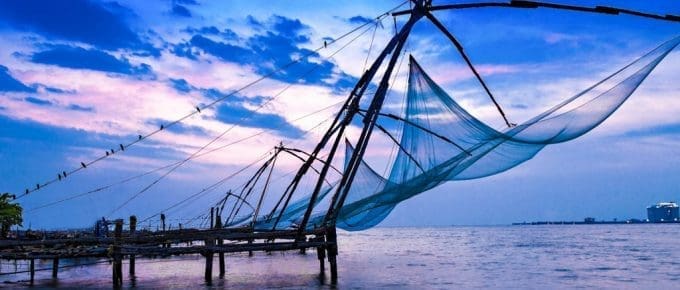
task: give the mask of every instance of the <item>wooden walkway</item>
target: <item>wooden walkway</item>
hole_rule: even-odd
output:
[[[59,260],[79,258],[108,258],[112,260],[112,282],[114,287],[122,286],[123,281],[122,260],[129,259],[129,275],[135,275],[135,257],[164,257],[181,255],[200,254],[205,257],[205,280],[210,285],[213,275],[213,259],[216,253],[219,263],[219,276],[225,276],[225,253],[267,251],[305,251],[311,248],[316,250],[320,265],[320,275],[325,275],[325,259],[328,258],[332,283],[337,283],[337,242],[335,228],[323,228],[302,232],[295,230],[265,231],[254,231],[250,228],[198,229],[188,229],[152,232],[136,232],[133,222],[130,230],[123,232],[123,220],[116,220],[112,237],[87,237],[67,239],[21,240],[0,240],[0,259],[19,260],[29,261],[30,284],[34,282],[36,259],[53,259],[52,277],[58,278]]]

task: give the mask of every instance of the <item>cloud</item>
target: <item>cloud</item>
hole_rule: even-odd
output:
[[[221,31],[220,29],[215,26],[204,26],[199,28],[189,27],[183,30],[183,31],[193,35],[199,34],[206,35],[211,35],[220,36],[226,40],[235,40],[239,39],[238,35],[232,30],[227,28]]]
[[[172,77],[169,81],[171,85],[177,92],[182,93],[187,93],[195,89],[192,85],[191,85],[184,79],[172,79]]]
[[[303,131],[294,125],[290,124],[283,116],[273,113],[264,113],[259,110],[250,109],[246,106],[261,106],[271,98],[260,96],[245,97],[238,95],[228,95],[216,88],[199,88],[192,85],[184,79],[170,79],[171,86],[180,93],[185,94],[195,91],[199,92],[204,96],[210,99],[216,99],[225,98],[221,105],[217,107],[215,118],[219,121],[230,124],[234,124],[245,127],[263,129],[270,129],[282,136],[293,138],[301,138],[303,135]],[[185,133],[189,132],[198,133],[206,133],[199,127],[193,126],[179,129],[175,133]],[[158,122],[152,122],[158,125],[163,124]]]
[[[310,29],[308,25],[303,24],[299,19],[292,19],[288,18],[278,15],[274,15],[270,18],[270,22],[273,22],[273,29],[278,32],[278,33],[291,39],[294,39],[298,42],[308,42],[309,40],[308,36],[302,33]]]
[[[45,36],[52,39],[59,39],[82,42],[106,49],[130,49],[144,51],[155,56],[159,56],[159,51],[149,44],[143,41],[128,25],[124,19],[130,15],[130,10],[117,3],[108,5],[86,0],[71,0],[66,3],[57,1],[22,0],[24,1],[0,1],[0,23],[21,31],[31,31]]]
[[[247,23],[253,28],[259,29],[264,27],[263,23],[262,23],[253,16],[252,15],[248,15],[246,18]]]
[[[0,64],[0,92],[36,92],[35,88],[29,87],[20,81],[11,76],[8,68]]]
[[[231,124],[236,124],[240,126],[246,127],[267,129],[271,129],[285,137],[293,138],[295,139],[300,138],[305,134],[302,130],[291,124],[283,117],[279,115],[271,113],[261,113],[245,108],[242,104],[234,102],[221,104],[217,109],[216,118],[220,121]]]
[[[194,49],[190,43],[180,43],[173,45],[172,48],[171,47],[170,52],[177,56],[182,57],[189,58],[187,59],[197,60],[197,56],[199,55],[199,52]]]
[[[674,137],[680,137],[680,123],[673,123],[669,124],[666,124],[643,129],[638,129],[630,131],[625,133],[624,136],[629,137],[635,138],[644,137],[663,136]]]
[[[173,0],[173,2],[177,4],[190,5],[199,5],[199,3],[197,1],[193,0]]]
[[[49,93],[62,94],[73,94],[77,92],[73,90],[67,90],[59,88],[40,85],[40,88],[44,89],[45,91]]]
[[[206,26],[199,28],[188,27],[183,31],[185,31],[192,34],[201,34],[212,35],[216,35],[220,34],[220,30],[217,27],[213,26]]]
[[[551,44],[557,44],[563,42],[568,42],[574,44],[576,44],[581,41],[592,41],[596,38],[588,35],[575,35],[563,33],[555,32],[547,32],[543,38],[546,43]]]
[[[171,11],[173,15],[177,16],[190,18],[192,15],[190,11],[185,7],[181,5],[177,4],[174,4]]]
[[[178,123],[164,129],[165,130],[175,133],[180,134],[189,134],[203,136],[211,134],[208,130],[199,126],[185,124],[183,123]],[[171,120],[157,119],[148,120],[146,123],[152,125],[156,127],[160,127],[161,125],[165,125],[173,121]]]
[[[70,110],[74,111],[89,112],[93,112],[95,111],[93,107],[89,106],[81,106],[76,104],[72,104],[67,107]]]
[[[253,52],[246,48],[212,40],[201,35],[194,35],[190,41],[191,46],[199,48],[205,52],[215,56],[223,60],[233,62],[245,64],[252,62],[253,56]]]
[[[89,146],[101,143],[93,142],[101,137],[106,136],[106,140],[112,137],[104,134],[91,134],[83,130],[79,130],[71,128],[65,128],[41,123],[29,120],[18,120],[12,119],[6,116],[0,116],[0,135],[9,138],[24,140],[50,140],[50,146],[54,146],[62,148],[65,146],[74,146],[78,145]],[[94,136],[99,135],[98,138]]]
[[[352,24],[364,24],[368,22],[372,22],[374,20],[371,18],[359,15],[357,15],[347,19],[348,22]]]
[[[219,35],[228,40],[240,40],[239,36],[234,32],[228,29],[221,32],[216,27],[186,28],[186,32],[198,32],[187,42],[175,44],[171,50],[173,54],[195,60],[199,60],[200,56],[204,54],[216,57],[220,60],[250,67],[259,75],[269,75],[269,78],[290,83],[312,84],[330,86],[338,90],[344,90],[352,87],[355,82],[356,78],[343,72],[335,63],[324,59],[316,52],[303,47],[310,43],[310,27],[298,19],[292,19],[278,15],[273,15],[265,21],[260,21],[249,15],[247,19],[251,26],[256,26],[268,30],[250,36],[238,42],[216,40],[207,36]],[[273,73],[276,68],[286,68],[280,71]],[[289,64],[296,61],[294,65]]]
[[[51,101],[34,97],[26,97],[24,100],[30,103],[42,106],[50,106],[54,104]]]
[[[80,47],[61,45],[56,45],[46,50],[35,53],[31,56],[31,61],[42,64],[54,65],[67,68],[78,69],[86,69],[130,75],[147,75],[151,74],[151,67],[143,63],[137,66],[133,65],[125,58],[118,58],[106,52],[94,49],[85,49]]]

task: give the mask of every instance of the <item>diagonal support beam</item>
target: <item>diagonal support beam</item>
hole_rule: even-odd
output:
[[[441,32],[445,34],[457,49],[470,69],[483,87],[485,91],[492,101],[501,115],[504,121],[508,127],[513,127],[515,124],[510,123],[503,110],[489,89],[487,85],[475,68],[468,57],[459,41],[428,11],[425,15]]]
[[[374,61],[370,68],[364,73],[352,91],[344,108],[343,106],[344,118],[338,125],[340,127],[337,132],[334,142],[330,149],[326,163],[323,168],[311,197],[309,205],[306,210],[299,227],[298,233],[300,238],[302,238],[313,209],[316,199],[320,193],[323,182],[321,179],[325,178],[336,151],[341,141],[346,127],[350,125],[351,121],[358,111],[359,103],[367,88],[386,58],[390,53],[399,54],[403,45],[402,39],[406,37],[410,28],[422,15],[418,15],[417,18],[413,18],[407,22],[400,32],[391,39],[383,50]],[[328,222],[330,217],[335,216],[333,206],[336,202],[340,193],[338,189],[334,195],[329,209],[324,222]],[[326,134],[322,140],[324,144],[331,138],[331,134]],[[348,176],[347,170],[341,179],[341,183],[345,182]],[[335,227],[334,217],[333,217],[330,226]],[[379,87],[374,100],[380,93],[381,87]],[[290,200],[290,194],[286,203]],[[335,118],[338,120],[340,114]],[[318,153],[316,149],[313,154]]]
[[[354,178],[367,147],[379,113],[383,105],[385,96],[389,87],[389,82],[395,65],[405,44],[412,27],[426,13],[424,5],[425,1],[414,1],[417,6],[413,9],[409,19],[393,39],[396,43],[389,62],[383,75],[377,90],[363,119],[364,127],[355,146],[355,149],[350,159],[346,170],[333,197],[328,211],[325,217],[324,222],[333,226],[333,230],[337,218],[350,190]]]

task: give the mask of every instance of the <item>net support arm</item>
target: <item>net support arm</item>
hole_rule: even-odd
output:
[[[465,52],[462,46],[458,40],[454,36],[428,11],[425,15],[440,31],[446,35],[446,36],[453,44],[457,49],[468,66],[480,83],[487,94],[490,98],[501,115],[504,121],[508,127],[513,127],[515,124],[510,123],[502,108],[501,107],[489,89],[486,83],[482,78],[473,65],[471,61]]]
[[[349,160],[347,168],[331,201],[329,209],[324,219],[324,223],[329,223],[334,225],[350,189],[355,175],[365,152],[377,119],[378,115],[382,107],[389,85],[388,85],[395,65],[413,25],[422,17],[425,11],[424,0],[415,1],[416,7],[414,8],[410,18],[402,27],[398,34],[392,40],[396,46],[394,48],[391,56],[377,90],[363,119],[364,127],[360,136],[356,143],[354,152]]]
[[[331,147],[326,163],[323,168],[318,181],[310,198],[310,202],[302,218],[298,232],[298,236],[302,237],[312,212],[316,199],[320,192],[323,182],[320,178],[324,178],[330,168],[329,166],[341,141],[345,129],[350,123],[355,114],[362,96],[370,84],[371,81],[387,56],[395,50],[398,54],[401,49],[397,49],[402,37],[400,33],[392,38],[374,61],[368,70],[364,72],[352,91],[345,107],[346,111],[345,119],[339,124],[340,128],[336,135],[335,141]],[[326,214],[327,218],[332,215],[332,206]],[[334,194],[331,206],[337,199],[337,194]],[[328,141],[329,135],[327,138],[321,141]],[[342,179],[346,178],[346,172]],[[289,195],[287,203],[291,196]]]
[[[253,219],[251,225],[252,228],[254,229],[260,209],[261,209],[265,196],[271,180],[272,174],[274,170],[278,155],[281,151],[280,149],[277,149],[276,152],[272,158],[273,160],[270,169],[263,187],[262,193],[261,194],[256,208],[253,214]]]
[[[562,4],[521,0],[514,0],[509,2],[483,2],[456,4],[434,5],[429,7],[428,11],[451,10],[455,10],[475,8],[488,8],[492,7],[499,8],[521,8],[528,9],[543,8],[582,12],[615,15],[621,15],[621,14],[671,22],[680,22],[680,15],[667,14],[663,15],[656,14],[609,6],[600,6],[590,7]],[[404,10],[392,13],[393,16],[397,16],[409,14],[411,10]]]

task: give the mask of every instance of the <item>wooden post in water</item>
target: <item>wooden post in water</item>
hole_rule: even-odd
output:
[[[114,239],[113,252],[112,256],[113,256],[112,274],[113,278],[113,284],[115,288],[122,286],[122,259],[120,245],[122,237],[122,232],[123,220],[119,219],[115,221]]]
[[[134,237],[136,233],[136,229],[137,219],[135,215],[133,215],[129,217],[129,231],[130,237]],[[134,254],[131,254],[129,258],[130,259],[129,264],[129,274],[131,277],[135,275],[135,261],[136,259]]]
[[[317,258],[319,259],[320,267],[320,276],[322,279],[325,275],[325,248],[322,246],[320,246],[316,248],[317,252]],[[318,236],[315,241],[319,241],[324,242],[325,240],[324,236]]]
[[[161,220],[162,231],[165,232],[166,230],[166,218],[165,214],[161,214],[160,216]],[[166,248],[169,247],[169,244],[163,243],[161,246],[162,248]]]
[[[327,228],[327,241],[331,243],[327,246],[328,258],[330,266],[331,278],[331,283],[337,283],[337,259],[336,261],[337,253],[337,235],[335,226]]]
[[[206,259],[205,272],[205,280],[208,285],[210,285],[212,281],[212,277],[213,257],[213,253],[212,249],[208,249],[213,246],[214,246],[215,239],[213,238],[209,238],[205,240],[205,248],[206,246],[205,255]]]
[[[29,268],[30,274],[30,285],[32,285],[34,284],[35,268],[35,261],[34,259],[30,259],[30,270]]]
[[[224,277],[226,272],[225,265],[225,256],[224,252],[220,251],[219,254],[219,275],[222,279]],[[216,213],[216,217],[215,226],[216,228],[221,229],[222,227],[221,214],[219,210],[219,208]],[[224,244],[224,240],[221,238],[217,240],[218,245],[221,246]]]
[[[52,278],[55,279],[58,277],[59,258],[55,258],[53,259],[52,274]]]

